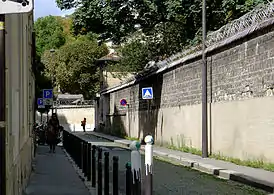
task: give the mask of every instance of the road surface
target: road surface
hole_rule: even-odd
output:
[[[190,169],[186,167],[181,166],[158,160],[154,160],[154,170],[153,185],[154,195],[227,195],[258,195],[267,194],[266,192],[244,185],[235,182],[224,180],[219,179],[213,176]],[[76,133],[80,136],[88,140],[94,144],[101,146],[104,152],[107,151],[110,153],[110,165],[112,165],[112,156],[119,156],[119,188],[121,192],[125,192],[125,164],[130,161],[130,151],[126,149],[122,146],[116,143],[90,135],[84,135],[81,133]],[[110,183],[112,180],[112,171],[110,167]],[[142,155],[142,163],[144,166],[144,158]],[[144,167],[142,171],[144,172]]]

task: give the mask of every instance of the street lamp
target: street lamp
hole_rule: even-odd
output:
[[[206,51],[206,38],[207,34],[206,29],[206,0],[203,0],[202,11],[202,31],[203,41],[202,46],[203,44],[202,53],[202,64],[203,62],[202,69],[202,157],[204,158],[208,157],[208,123],[207,118],[208,120],[207,105],[207,59],[205,49]]]
[[[51,79],[52,85],[52,89],[54,89],[54,80],[53,76],[54,76],[52,72]],[[54,53],[55,51],[55,49],[50,49],[50,53]],[[53,103],[51,109],[52,107],[52,115],[54,110],[53,108]],[[51,65],[52,63],[52,57],[51,59]]]

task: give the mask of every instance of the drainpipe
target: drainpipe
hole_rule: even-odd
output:
[[[6,104],[5,106],[6,100],[6,85],[5,81],[6,77],[5,72],[5,15],[1,13],[0,18],[0,194],[2,195],[6,194],[6,118],[5,114],[6,110]]]
[[[206,49],[206,38],[207,34],[206,29],[206,0],[203,0],[202,16],[203,34],[203,41],[202,60],[203,63],[202,68],[202,157],[204,158],[208,157],[208,124],[207,101],[207,59],[205,51]]]

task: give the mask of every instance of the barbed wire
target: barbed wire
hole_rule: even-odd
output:
[[[266,20],[274,17],[274,3],[272,2],[267,3],[269,4],[264,4],[259,6],[241,17],[222,27],[218,30],[208,34],[207,39],[207,43],[206,41],[207,46],[211,45],[215,43],[223,40],[245,30],[250,27],[254,26],[257,24]]]
[[[94,100],[78,100],[80,101],[76,100],[57,100],[53,102],[53,106],[57,107],[60,106],[89,106],[94,105]]]
[[[269,19],[273,19],[274,15],[274,3],[272,2],[267,3],[269,4],[263,4],[258,6],[251,11],[247,13],[241,17],[225,25],[219,29],[213,32],[207,34],[206,45],[207,47],[212,46],[217,43],[225,40],[253,27],[257,27],[258,24]],[[176,54],[170,57],[165,60],[155,63],[157,67],[160,68],[168,64],[169,63],[184,57],[196,51],[198,51],[202,49],[202,45],[197,45]]]
[[[244,15],[238,19],[234,20],[230,23],[213,32],[207,34],[206,46],[208,47],[235,36],[248,29],[256,28],[258,24],[268,20],[274,18],[274,2],[270,2],[267,4],[263,4],[257,7],[253,10]],[[124,80],[120,85],[121,85],[133,82],[145,76],[149,76],[151,73],[168,66],[168,64],[194,53],[202,50],[202,45],[197,45],[190,48],[184,50],[175,54],[164,60],[154,63],[146,68],[141,72],[135,75]],[[111,88],[118,87],[115,86]]]

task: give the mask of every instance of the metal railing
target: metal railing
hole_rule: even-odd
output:
[[[110,190],[112,195],[118,195],[119,193],[119,175],[119,156],[113,156],[112,163],[112,168],[110,164],[109,152],[103,151],[101,147],[93,145],[89,142],[68,131],[64,130],[63,133],[63,146],[66,151],[72,159],[82,172],[86,181],[91,182],[92,189],[96,187],[97,195],[105,195],[109,195]],[[141,195],[141,188],[140,169],[138,173],[134,168],[136,165],[131,166],[132,163],[127,163],[124,170],[126,174],[125,175],[125,195]],[[145,186],[146,189],[152,189],[152,183],[148,182]],[[133,152],[137,152],[139,157],[138,157],[141,163],[141,157],[139,152],[135,151]],[[112,183],[110,180],[110,175],[112,175]],[[152,195],[150,192],[148,195]],[[112,174],[109,173],[112,172]]]

